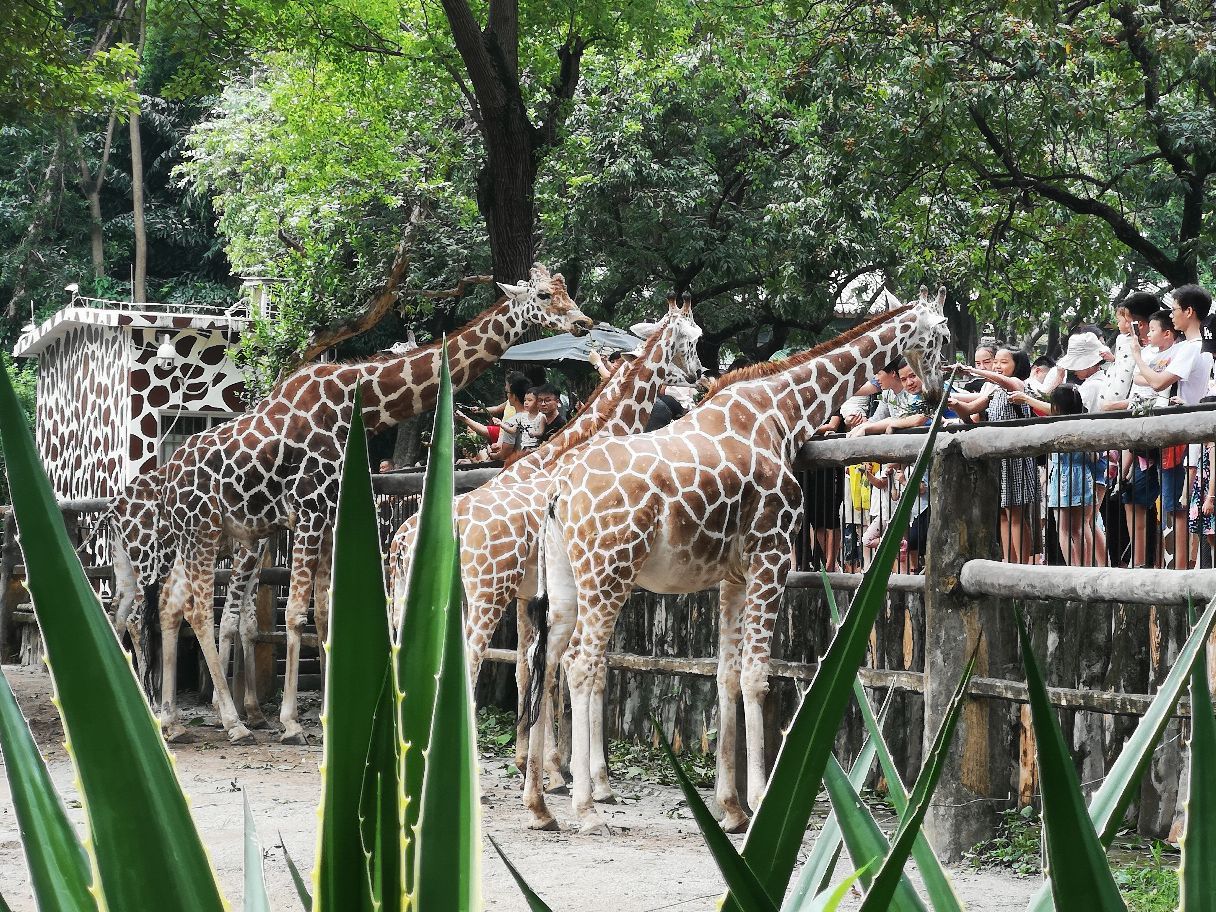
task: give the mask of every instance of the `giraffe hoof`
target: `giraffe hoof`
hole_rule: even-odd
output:
[[[235,745],[243,745],[256,743],[256,739],[250,730],[243,725],[238,725],[228,731],[228,738],[229,742]]]
[[[179,723],[175,723],[164,729],[164,737],[166,742],[172,744],[181,744],[193,742],[194,738],[193,733]]]
[[[270,723],[264,715],[247,715],[245,724],[248,729],[255,730],[267,730],[272,727]]]
[[[578,833],[582,836],[596,836],[607,837],[612,835],[609,826],[601,820],[596,819],[583,823],[579,828]]]
[[[618,803],[617,795],[609,788],[605,790],[598,789],[593,791],[593,799],[596,803],[614,805]]]
[[[288,730],[283,732],[279,739],[279,743],[290,745],[297,745],[302,746],[307,745],[308,741],[306,734],[301,730],[294,731]]]
[[[551,816],[535,819],[528,824],[528,828],[532,830],[555,832],[559,831],[559,826],[556,820]]]
[[[554,782],[545,790],[547,794],[554,795],[569,795],[570,791],[567,783],[560,779]]]
[[[724,818],[722,822],[722,827],[725,832],[729,834],[737,834],[746,832],[750,822],[749,818],[743,813],[738,815],[729,815]]]

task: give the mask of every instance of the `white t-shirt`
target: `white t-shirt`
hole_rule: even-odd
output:
[[[1079,386],[1079,390],[1084,408],[1086,412],[1094,412],[1098,410],[1100,398],[1108,380],[1103,370],[1099,370],[1081,382]]]
[[[1202,350],[1202,340],[1194,339],[1175,343],[1169,350],[1173,354],[1165,371],[1178,377],[1178,395],[1185,405],[1197,405],[1207,391],[1212,369],[1212,356]]]

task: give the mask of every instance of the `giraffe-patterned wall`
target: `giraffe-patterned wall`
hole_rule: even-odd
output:
[[[129,412],[127,389],[127,342],[124,334],[106,326],[82,325],[71,327],[40,354],[36,424],[36,442],[57,497],[64,498],[112,497],[124,483],[124,451]]]
[[[35,437],[56,494],[62,498],[104,498],[114,496],[131,478],[156,466],[164,416],[171,425],[179,415],[213,415],[225,418],[245,410],[243,376],[227,356],[244,321],[212,316],[139,312],[92,308],[65,308],[20,340],[13,354],[40,360]],[[166,333],[177,356],[172,367],[159,366],[156,349]]]
[[[161,414],[171,417],[177,412],[233,415],[246,410],[244,378],[227,357],[230,342],[235,342],[235,335],[223,330],[182,330],[171,337],[179,361],[170,369],[157,365],[156,351],[159,337],[166,330],[131,328],[129,391],[130,411],[126,466],[127,480],[156,467]]]

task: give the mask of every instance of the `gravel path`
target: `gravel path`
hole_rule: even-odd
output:
[[[517,777],[510,776],[503,761],[485,760],[482,775],[484,825],[555,911],[617,910],[621,912],[709,912],[721,890],[721,879],[676,788],[640,783],[619,785],[620,804],[601,809],[615,831],[611,837],[583,837],[571,832],[539,833],[527,830]],[[173,747],[177,767],[225,893],[235,909],[239,907],[242,878],[243,824],[240,789],[247,787],[264,849],[272,901],[278,912],[292,912],[299,908],[283,857],[279,834],[302,871],[312,864],[319,781],[320,746],[294,747],[279,745],[268,733],[258,733],[258,745],[232,748],[215,727],[198,726],[196,742]],[[28,717],[56,782],[78,824],[82,823],[58,719],[50,701],[50,679],[44,671],[6,666],[4,671]],[[1037,882],[997,873],[960,868],[951,872],[958,892],[967,909],[1006,912],[1025,909]],[[15,912],[35,912],[6,779],[0,779],[0,891]],[[495,912],[527,912],[526,905],[500,861],[488,846],[483,865],[486,908]],[[306,705],[306,728],[314,742],[319,742],[316,698]],[[567,798],[551,796],[551,808],[567,828],[571,817]],[[187,706],[183,712],[210,720],[210,710]],[[856,909],[859,903],[850,900],[843,908]]]

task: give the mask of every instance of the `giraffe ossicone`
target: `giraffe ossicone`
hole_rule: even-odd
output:
[[[548,626],[546,649],[536,651],[529,673],[537,682],[539,731],[549,730],[556,664],[562,661],[571,693],[573,808],[583,831],[605,828],[593,802],[612,798],[604,752],[603,707],[606,650],[618,613],[636,585],[658,593],[686,593],[720,587],[718,760],[716,796],[728,831],[746,828],[749,817],[735,787],[736,703],[741,695],[744,701],[749,802],[754,809],[765,790],[762,713],[772,636],[792,558],[794,538],[802,522],[802,491],[791,465],[796,452],[835,409],[879,368],[903,353],[925,382],[927,394],[940,393],[940,374],[948,333],[937,301],[929,301],[925,300],[874,318],[833,341],[780,362],[754,365],[726,377],[708,397],[681,419],[654,433],[594,440],[555,475],[543,537],[544,593],[536,605]],[[533,732],[526,769],[525,799],[537,828],[554,826],[540,787],[542,737]]]

